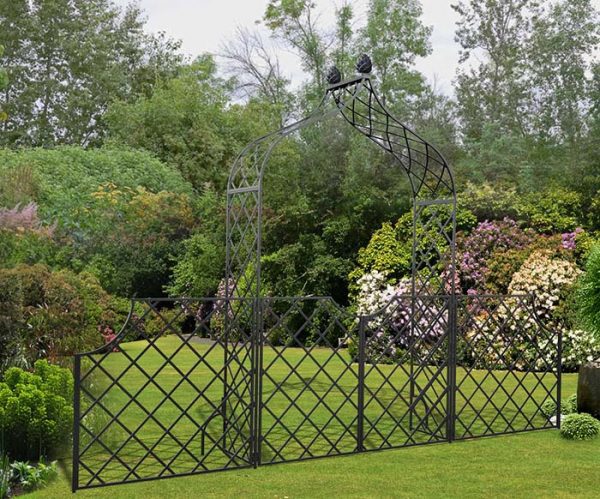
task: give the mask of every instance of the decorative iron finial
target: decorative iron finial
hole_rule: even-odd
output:
[[[363,74],[367,74],[371,72],[372,68],[372,62],[370,58],[367,54],[362,54],[359,58],[356,65],[356,69],[359,73]]]
[[[339,70],[336,66],[332,66],[329,70],[326,76],[327,82],[332,85],[335,84],[339,83],[341,80],[341,74]]]

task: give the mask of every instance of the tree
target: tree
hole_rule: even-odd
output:
[[[263,19],[266,25],[277,39],[281,40],[296,50],[300,57],[303,67],[313,78],[314,84],[319,88],[323,87],[326,68],[326,53],[328,46],[326,38],[320,30],[317,23],[318,19],[315,12],[315,4],[310,0],[269,0]]]
[[[525,117],[522,111],[527,90],[526,73],[526,58],[523,48],[527,46],[531,25],[531,19],[537,8],[537,2],[533,0],[462,0],[452,7],[461,17],[458,26],[455,39],[461,46],[456,91],[464,134],[469,138],[479,139],[484,129],[484,125],[493,126],[499,134],[518,131],[525,134]],[[481,60],[471,68],[467,63],[473,59]]]
[[[591,0],[564,0],[548,5],[543,15],[537,17],[533,20],[531,44],[529,52],[529,67],[531,71],[531,88],[536,89],[531,94],[530,115],[532,119],[531,128],[536,137],[542,140],[552,140],[572,145],[586,133],[587,116],[591,110],[591,93],[592,79],[588,77],[590,73],[590,56],[597,46],[599,39],[598,13],[594,9]]]
[[[278,58],[272,54],[265,44],[263,39],[257,31],[253,32],[245,28],[237,27],[235,38],[223,45],[220,56],[225,59],[227,71],[235,78],[235,89],[241,93],[244,98],[257,98],[265,101],[281,109],[282,118],[280,125],[284,123],[291,110],[291,106],[293,102],[293,96],[288,90],[289,80],[283,76]]]
[[[486,124],[495,128],[497,134],[519,134],[537,141],[549,141],[553,143],[572,142],[584,132],[586,116],[590,108],[590,57],[598,41],[598,15],[590,0],[561,1],[541,3],[536,0],[462,0],[452,7],[461,15],[455,39],[461,44],[460,64],[457,81],[457,95],[464,134],[470,138],[479,139]],[[473,61],[474,65],[464,64]]]
[[[467,156],[457,167],[472,180],[503,181],[507,184],[518,185],[521,191],[538,190],[551,182],[584,192],[584,206],[589,206],[597,189],[596,171],[597,167],[593,143],[594,104],[593,81],[594,48],[598,41],[598,14],[589,0],[545,2],[533,0],[464,0],[453,6],[461,16],[456,36],[462,48],[456,90],[460,123]]]
[[[424,91],[424,78],[420,73],[411,68],[417,57],[424,57],[430,53],[429,37],[432,29],[423,25],[421,20],[422,10],[419,0],[370,0],[369,5],[367,22],[362,32],[362,41],[359,48],[371,56],[379,82],[378,86],[385,103],[392,101],[400,108],[412,96],[418,95]]]
[[[0,104],[8,114],[8,118],[3,124],[0,145],[18,145],[49,146],[60,143],[86,145],[101,142],[105,134],[104,113],[110,102],[116,98],[130,99],[141,93],[147,93],[156,81],[174,73],[181,62],[181,57],[175,54],[179,44],[163,37],[144,34],[141,12],[137,6],[128,6],[123,12],[109,0],[17,0],[0,3],[0,42],[6,49],[6,65],[9,75],[9,83],[0,97]]]
[[[165,162],[177,168],[183,175],[200,192],[209,184],[219,192],[223,192],[231,165],[239,152],[249,141],[275,128],[281,119],[280,110],[265,102],[250,102],[246,105],[230,105],[231,85],[216,75],[217,68],[212,56],[202,55],[188,66],[182,67],[177,77],[159,84],[151,97],[141,97],[135,102],[120,101],[112,104],[106,116],[112,140],[136,148],[142,148],[152,152]]]
[[[340,71],[343,77],[349,78],[354,71],[354,67],[357,54],[353,54],[354,48],[353,18],[354,14],[350,2],[344,2],[336,11],[335,42],[332,57],[334,64]]]

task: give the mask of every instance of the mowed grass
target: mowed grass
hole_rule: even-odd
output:
[[[392,497],[477,497],[514,498],[573,497],[596,498],[600,487],[600,441],[576,442],[563,440],[554,429],[544,431],[401,449],[247,469],[78,491],[75,497],[133,499],[205,497],[212,498],[306,498],[339,497],[381,498]],[[27,496],[41,498],[64,498],[70,495],[69,482],[64,474],[60,479],[44,489]]]
[[[100,471],[99,476],[106,482],[215,469],[244,464],[242,455],[232,458],[246,436],[242,417],[231,429],[223,445],[223,420],[215,416],[207,426],[205,453],[201,454],[201,433],[198,426],[212,416],[223,394],[222,374],[223,352],[221,347],[195,343],[183,346],[177,336],[159,339],[160,352],[152,348],[137,361],[155,380],[149,384],[140,370],[130,365],[123,352],[107,355],[101,365],[114,376],[123,375],[119,382],[122,387],[113,386],[100,401],[112,414],[120,412],[121,428],[113,423],[101,436],[102,444],[95,443],[83,453],[82,460],[90,469],[80,469],[80,483],[98,484],[91,474]],[[246,470],[99,489],[90,492],[101,497],[105,490],[123,497],[147,495],[158,487],[174,497],[180,496],[191,481],[202,485],[203,493],[228,496],[268,496],[273,494],[315,496],[327,495],[327,490],[365,496],[402,495],[398,480],[405,472],[407,454],[426,461],[420,468],[408,467],[406,473],[416,481],[435,459],[442,469],[452,470],[456,460],[491,451],[532,455],[530,445],[557,448],[549,453],[562,460],[570,444],[559,439],[556,431],[400,450]],[[264,463],[351,452],[356,448],[356,366],[343,351],[340,356],[328,349],[314,348],[308,358],[301,349],[265,349],[263,363],[265,371],[263,390],[264,411],[262,425],[265,438],[261,454]],[[445,439],[445,370],[431,365],[417,376],[420,387],[428,386],[424,396],[415,402],[410,424],[408,369],[388,365],[366,366],[365,415],[365,448],[372,449],[441,440]],[[509,424],[518,429],[548,424],[516,380],[535,391],[538,402],[554,384],[551,376],[540,380],[540,376],[519,377],[499,371],[490,376],[476,371],[471,379],[460,369],[458,376],[461,387],[457,405],[461,410],[457,433],[466,436],[506,430]],[[105,426],[104,410],[96,405],[85,422],[97,435]],[[231,405],[230,413],[239,417],[248,398],[244,381],[240,376],[237,394],[242,403]],[[67,482],[63,480],[40,494],[50,497],[67,492]],[[123,345],[125,353],[135,358],[146,344],[140,342]],[[574,393],[575,376],[565,376],[563,393]],[[99,375],[93,375],[94,392],[99,393],[107,386]],[[348,482],[314,489],[315,483],[324,484],[322,477]],[[249,365],[242,347],[237,347],[242,373]],[[490,403],[476,387],[475,381],[484,383],[484,389],[494,397]],[[137,395],[138,403],[123,409],[129,397],[125,392]],[[287,481],[303,485],[302,493],[293,485],[286,493],[283,487]],[[434,483],[422,489],[425,495],[436,493]],[[173,355],[173,365],[160,368],[166,358]],[[386,476],[392,486],[375,485]],[[89,440],[82,430],[82,451]],[[539,458],[546,462],[550,456],[543,450]],[[219,490],[219,483],[234,485]],[[406,495],[419,495],[407,488]],[[165,393],[169,393],[172,400],[165,401]],[[506,376],[502,388],[498,383]],[[369,483],[376,488],[369,492]],[[182,373],[191,381],[183,380]]]

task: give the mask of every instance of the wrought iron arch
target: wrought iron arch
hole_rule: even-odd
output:
[[[307,117],[253,141],[240,154],[231,169],[227,189],[226,290],[226,298],[258,298],[261,294],[261,261],[263,180],[273,149],[285,138],[305,127],[340,114],[357,131],[368,138],[393,157],[406,174],[410,183],[413,209],[412,294],[455,294],[456,189],[450,167],[440,152],[431,144],[391,115],[378,96],[368,75],[364,74],[355,78],[330,85],[317,109]],[[433,233],[435,237],[423,238],[424,233]]]
[[[110,342],[97,350],[74,355],[73,490],[298,460],[555,427],[560,425],[561,373],[561,334],[543,327],[530,295],[458,295],[455,272],[456,194],[451,170],[439,151],[391,115],[379,99],[367,73],[341,83],[335,71],[320,106],[306,118],[252,142],[242,152],[231,169],[227,192],[227,228],[226,297],[134,299],[126,324]],[[405,172],[411,187],[413,208],[412,288],[410,294],[395,297],[373,314],[351,317],[329,297],[265,297],[261,292],[260,271],[263,179],[272,151],[283,139],[316,122],[340,115],[355,129],[386,151]],[[363,55],[356,68],[370,72],[370,61]],[[556,419],[549,418],[545,407],[549,402],[556,407]],[[517,318],[530,326],[517,331]],[[181,324],[194,323],[192,332]],[[356,352],[348,352],[352,341]]]

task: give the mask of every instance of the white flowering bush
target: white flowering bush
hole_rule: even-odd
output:
[[[411,352],[422,358],[427,357],[434,344],[444,334],[447,322],[447,313],[441,310],[446,302],[442,299],[426,296],[417,296],[413,303],[411,282],[409,278],[404,278],[395,283],[389,280],[385,272],[373,271],[365,274],[357,280],[358,290],[356,304],[358,316],[368,316],[366,331],[366,355],[369,362],[392,362],[401,358],[404,352],[414,343]],[[414,304],[415,312],[414,329],[411,328],[411,316]],[[437,359],[431,359],[432,363]]]
[[[562,366],[564,370],[574,370],[582,363],[591,358],[596,358],[600,352],[600,342],[594,339],[592,335],[582,330],[571,328],[569,317],[565,310],[568,296],[581,272],[573,262],[553,257],[548,251],[537,251],[530,256],[513,276],[509,288],[509,295],[533,295],[533,302],[516,298],[507,298],[504,304],[498,307],[484,306],[467,336],[470,347],[470,356],[474,364],[479,367],[495,367],[501,369],[510,365],[518,369],[539,369],[544,370],[556,364],[558,334],[549,334],[540,326],[539,321],[551,332],[562,332],[563,344]]]
[[[508,289],[509,294],[534,294],[536,303],[536,312],[541,319],[551,321],[556,318],[559,306],[563,305],[576,280],[582,272],[574,263],[563,259],[552,258],[548,251],[536,251],[530,256],[513,276]]]

